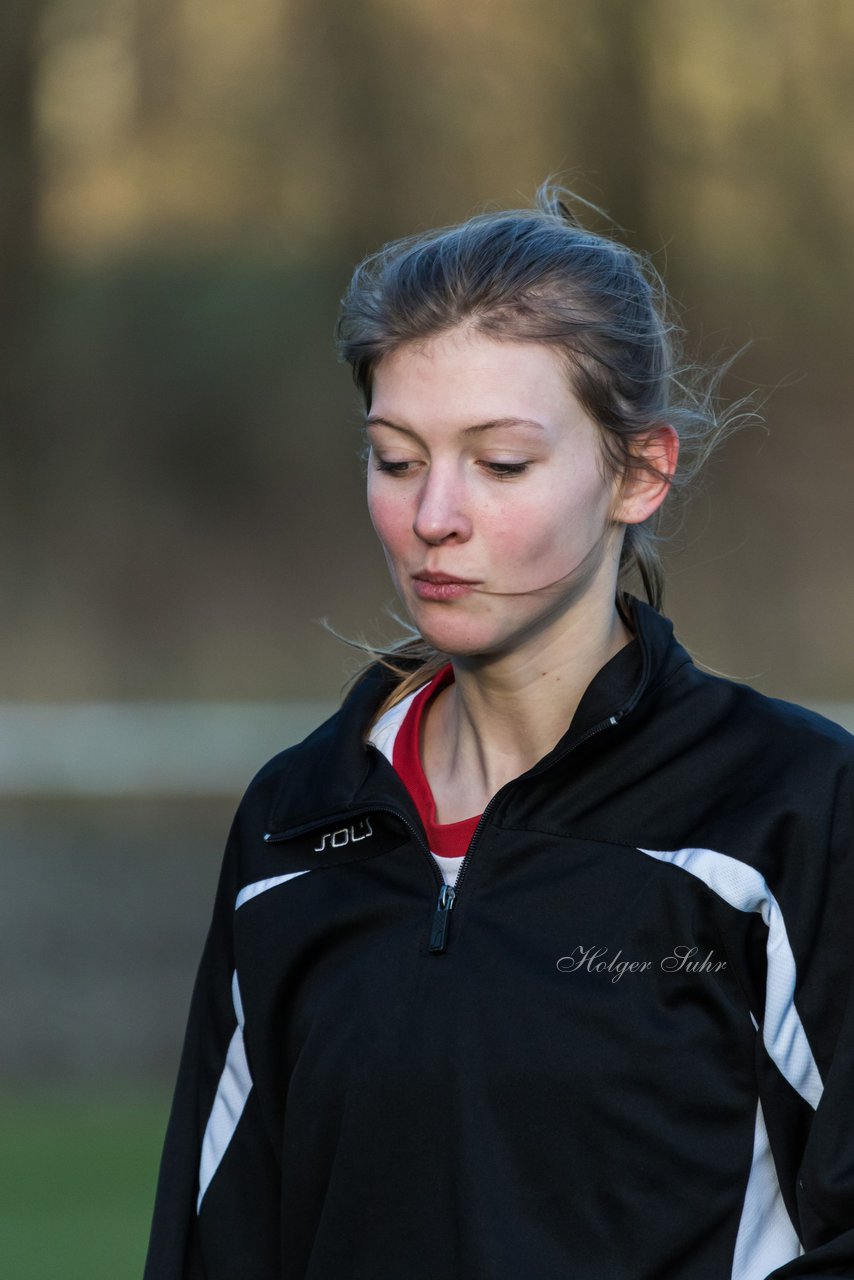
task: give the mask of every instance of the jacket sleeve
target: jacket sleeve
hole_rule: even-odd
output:
[[[794,1202],[803,1255],[773,1271],[767,1280],[824,1280],[828,1277],[845,1277],[854,1280],[854,945],[851,925],[854,896],[854,782],[849,776],[837,792],[829,838],[830,854],[815,893],[803,891],[798,901],[792,901],[790,916],[797,936],[796,917],[809,899],[814,906],[806,912],[807,926],[797,939],[803,978],[796,996],[822,1079],[821,1095],[809,1117],[795,1170]]]
[[[800,1238],[805,1250],[802,1256],[772,1272],[767,1280],[824,1280],[828,1277],[843,1277],[854,1280],[854,1001],[849,997],[845,1021],[824,1084],[824,1089],[810,1126],[795,1189]]]
[[[279,1274],[278,1241],[279,1168],[261,1119],[245,1049],[240,981],[234,961],[233,918],[239,884],[236,823],[225,854],[212,920],[193,993],[187,1029],[161,1163],[144,1280],[226,1280],[242,1274],[257,1280],[270,1280]]]

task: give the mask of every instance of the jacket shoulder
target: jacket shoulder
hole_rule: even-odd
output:
[[[695,667],[693,671],[694,676],[726,713],[734,727],[748,728],[771,741],[787,742],[793,749],[820,751],[854,763],[854,735],[829,716],[799,704],[764,694],[749,685],[705,672]]]
[[[240,816],[250,814],[267,827],[281,823],[286,818],[294,823],[308,819],[321,810],[347,809],[367,770],[368,755],[364,740],[365,731],[374,713],[395,683],[395,676],[377,662],[365,671],[345,697],[341,706],[303,740],[277,753],[262,766],[249,783],[240,805]]]

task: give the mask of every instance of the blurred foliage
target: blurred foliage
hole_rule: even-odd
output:
[[[361,504],[357,406],[330,342],[338,300],[354,260],[389,237],[458,218],[485,204],[524,204],[547,173],[559,171],[612,216],[634,246],[651,251],[684,307],[693,347],[708,358],[753,341],[727,388],[738,397],[756,381],[768,397],[768,438],[754,428],[735,439],[713,469],[671,552],[671,611],[702,659],[778,692],[846,697],[854,675],[849,629],[854,620],[849,409],[854,266],[854,8],[845,0],[719,0],[473,0],[463,7],[444,0],[241,0],[5,0],[0,36],[0,396],[4,425],[0,496],[5,640],[1,696],[44,698],[148,696],[282,697],[336,692],[343,654],[315,620],[377,636],[390,589]]]

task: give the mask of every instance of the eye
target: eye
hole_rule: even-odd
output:
[[[374,463],[375,469],[381,472],[397,476],[406,475],[408,471],[414,464],[409,461],[393,461],[383,459],[374,455]]]
[[[495,476],[499,478],[515,476],[522,474],[527,470],[530,464],[527,462],[485,462],[483,465]]]

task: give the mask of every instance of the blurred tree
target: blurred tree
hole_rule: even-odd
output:
[[[38,254],[38,228],[39,166],[36,136],[37,38],[44,0],[4,0],[0,44],[0,207],[0,330],[3,348],[14,345],[24,323],[31,299],[33,276]]]
[[[854,9],[849,0],[718,0],[531,0],[406,0],[52,0],[4,0],[0,46],[0,405],[4,420],[5,618],[16,620],[3,657],[7,687],[30,693],[232,692],[248,696],[324,678],[311,617],[331,609],[342,628],[389,593],[369,554],[354,454],[356,410],[343,372],[332,368],[333,314],[352,262],[387,238],[459,218],[476,208],[524,204],[548,172],[559,172],[612,216],[636,247],[651,251],[686,306],[691,338],[711,330],[707,348],[761,338],[739,370],[746,382],[793,383],[772,401],[773,431],[761,466],[754,435],[736,441],[725,460],[707,533],[700,517],[695,536],[713,548],[711,568],[675,579],[678,611],[728,664],[761,671],[771,635],[778,669],[804,688],[813,669],[800,618],[829,608],[854,620],[854,591],[836,601],[850,513],[843,462],[850,458],[848,336],[854,316],[854,76]],[[854,670],[842,629],[830,629],[822,684],[839,688]],[[745,610],[780,573],[810,609]],[[814,518],[810,537],[779,513],[807,500]],[[748,521],[759,531],[738,563],[731,549],[749,541]]]
[[[573,167],[598,188],[605,210],[640,249],[655,249],[660,231],[651,215],[649,192],[656,185],[659,142],[651,117],[653,58],[661,16],[658,4],[624,0],[583,0],[571,6],[564,6],[561,21],[568,47],[580,43],[585,56],[576,60],[576,70],[563,81],[563,102],[555,105],[567,123],[572,142]]]
[[[37,36],[44,0],[5,0],[0,25],[0,259],[0,463],[0,584],[9,603],[4,609],[7,621],[14,620],[16,607],[26,592],[31,563],[22,530],[39,505],[34,483],[38,470],[39,449],[33,428],[34,412],[30,384],[39,248],[39,219],[40,169],[36,135]]]
[[[366,0],[357,6],[346,0],[329,0],[320,8],[314,0],[289,0],[287,29],[288,51],[286,107],[289,195],[304,226],[326,237],[326,245],[348,261],[360,257],[382,237],[400,227],[408,195],[405,177],[415,158],[407,154],[419,141],[407,127],[415,104],[423,110],[424,99],[410,88],[423,80],[422,52],[409,41],[389,41],[389,25],[376,0]]]
[[[3,291],[0,295],[4,327],[26,304],[37,254],[38,222],[38,165],[36,147],[36,116],[37,36],[44,0],[5,0],[1,17],[0,60],[0,186],[3,196],[0,206],[0,272],[3,276]]]
[[[174,125],[179,98],[177,89],[181,68],[181,46],[180,33],[181,5],[178,0],[133,0],[132,21],[132,55],[135,77],[134,126],[142,134],[165,125]]]

